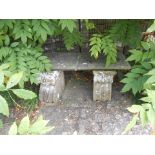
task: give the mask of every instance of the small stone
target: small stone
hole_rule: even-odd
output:
[[[118,114],[116,114],[115,118],[118,119],[120,119],[122,116]]]
[[[95,121],[98,122],[103,122],[104,121],[104,117],[103,114],[95,114]]]
[[[107,109],[111,109],[112,108],[112,104],[107,104]]]

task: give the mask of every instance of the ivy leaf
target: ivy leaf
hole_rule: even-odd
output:
[[[17,135],[17,126],[15,121],[11,126],[9,131],[9,135]]]
[[[7,103],[5,99],[0,95],[0,113],[1,113],[6,116],[9,117],[9,108]]]
[[[22,119],[18,128],[18,130],[19,134],[24,135],[28,134],[29,129],[30,125],[30,121],[28,115]]]
[[[18,72],[20,73],[13,74],[10,78],[7,84],[6,89],[12,88],[14,86],[18,84],[23,76],[23,72]]]
[[[32,99],[37,97],[35,93],[31,91],[23,89],[12,89],[13,93],[19,97],[20,98],[27,100],[28,99]]]

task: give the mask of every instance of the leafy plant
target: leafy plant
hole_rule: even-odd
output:
[[[24,117],[19,124],[18,126],[16,122],[14,122],[10,128],[9,133],[9,135],[38,135],[45,134],[52,130],[53,128],[54,130],[54,127],[48,126],[47,127],[48,121],[46,120],[44,120],[42,116],[39,116],[37,120],[33,121],[30,121],[30,119],[28,115]]]
[[[54,20],[49,20],[31,19],[27,20],[23,19],[25,20],[0,20],[0,63],[7,63],[11,64],[11,67],[9,68],[11,72],[16,72],[23,71],[24,73],[23,79],[20,81],[20,85],[23,89],[24,83],[29,82],[37,84],[36,75],[41,72],[46,72],[50,71],[52,67],[51,62],[48,58],[44,55],[42,47],[45,42],[49,36],[57,36],[61,35],[63,36],[65,45],[68,50],[72,49],[75,44],[83,45],[82,44],[82,37],[77,28],[77,20],[68,19]]]
[[[138,20],[117,20],[115,24],[113,25],[112,26],[109,30],[109,35],[111,38],[112,39],[116,42],[121,42],[125,47],[126,45],[131,47],[132,48],[137,47],[140,43],[141,38],[142,26],[140,25],[140,21]]]
[[[6,92],[11,98],[15,104],[17,104],[13,98],[11,94],[13,94],[22,99],[26,99],[24,100],[36,98],[36,94],[33,92],[28,90],[16,88],[15,86],[17,86],[22,78],[23,76],[23,72],[20,72],[13,74],[9,71],[8,70],[9,66],[8,64],[4,64],[0,66],[0,92]],[[0,113],[1,113],[6,116],[8,117],[9,115],[9,109],[8,104],[4,97],[0,95]]]
[[[76,20],[66,19],[61,19],[59,22],[59,24],[61,27],[63,31],[65,28],[69,30],[70,33],[72,33],[74,29],[75,27],[76,29]]]
[[[129,131],[136,125],[137,121],[141,120],[140,121],[142,125],[142,127],[144,127],[148,124],[152,125],[153,130],[155,130],[155,68],[154,70],[155,64],[155,42],[150,41],[148,42],[141,42],[141,44],[143,48],[143,50],[137,50],[135,49],[130,51],[132,54],[128,57],[127,61],[134,61],[134,66],[138,64],[140,64],[137,69],[133,68],[130,73],[127,74],[125,79],[121,81],[126,84],[125,85],[123,89],[123,92],[129,91],[131,89],[134,94],[135,94],[139,91],[140,92],[142,97],[140,98],[141,104],[142,105],[137,105],[135,104],[128,108],[128,111],[132,113],[134,115],[132,119],[127,126],[124,132],[125,133]],[[154,22],[148,29],[149,31],[154,30]],[[137,78],[137,83],[135,82],[136,80]],[[143,81],[142,79],[146,78]],[[140,77],[141,80],[139,80]],[[135,73],[136,70],[136,75]]]
[[[126,133],[132,129],[140,119],[142,126],[143,127],[144,127],[148,124],[151,124],[154,130],[155,126],[155,90],[146,90],[146,94],[147,96],[140,99],[142,102],[143,100],[143,104],[139,105],[132,105],[132,106],[128,108],[128,111],[132,113],[134,115],[132,119],[128,125],[127,126],[124,132],[125,133]]]
[[[99,55],[103,53],[106,57],[106,64],[105,62],[106,66],[107,66],[113,63],[116,63],[117,61],[117,51],[115,43],[111,39],[109,36],[105,36],[105,37],[101,35],[95,34],[94,34],[92,38],[90,40],[90,45],[92,46],[90,50],[91,54],[91,56],[93,56],[96,60],[99,56]]]
[[[64,31],[62,35],[63,35],[64,41],[65,46],[67,50],[69,50],[73,49],[75,44],[80,45],[78,46],[82,46],[82,41],[83,43],[82,36],[78,30],[74,30],[72,33],[66,30],[67,31]]]
[[[122,90],[123,94],[125,92],[127,92],[131,90],[134,95],[138,94],[136,93],[140,93],[144,90],[145,86],[144,88],[144,83],[146,82],[149,77],[148,75],[145,75],[149,70],[150,69],[152,68],[151,64],[145,63],[143,63],[143,64],[135,66],[135,68],[134,66],[132,70],[131,68],[131,71],[125,75],[125,77],[121,82],[125,84]]]
[[[125,77],[121,82],[125,84],[122,90],[122,92],[127,92],[131,90],[132,90],[132,92],[135,96],[137,93],[141,93],[144,89],[146,89],[148,85],[147,85],[146,81],[150,78],[149,74],[145,74],[152,69],[154,65],[150,62],[155,58],[155,52],[154,45],[153,43],[145,42],[142,41],[141,43],[141,47],[140,49],[136,49],[130,50],[131,55],[127,58],[127,61],[132,62],[133,62],[133,65],[131,71],[125,75]]]
[[[100,53],[101,54],[105,54],[106,56],[106,66],[108,66],[110,64],[116,63],[117,61],[117,45],[124,47],[137,48],[140,46],[141,40],[141,33],[143,32],[144,28],[144,22],[143,24],[141,20],[116,20],[110,27],[108,26],[107,30],[104,30],[104,34],[103,34],[97,30],[98,34],[94,34],[90,39],[90,43],[89,45],[91,46],[90,53],[91,51],[91,56],[95,57],[97,59]]]

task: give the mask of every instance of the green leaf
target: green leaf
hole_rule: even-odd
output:
[[[9,108],[7,103],[5,99],[0,95],[0,113],[1,113],[6,116],[9,117]]]
[[[71,33],[72,33],[74,29],[75,28],[76,28],[75,20],[67,19],[62,19],[59,21],[59,25],[61,25],[63,31],[66,27]]]
[[[123,133],[124,133],[124,134],[128,132],[135,126],[138,119],[138,115],[135,115],[135,117],[134,115],[132,119],[126,127]]]
[[[139,105],[132,105],[132,106],[127,108],[128,111],[132,113],[137,113],[141,111],[142,107]]]
[[[18,128],[18,131],[20,135],[24,135],[28,134],[30,125],[30,121],[28,115],[22,119]]]
[[[0,91],[5,91],[6,89],[5,85],[3,84],[1,84],[0,87]]]
[[[135,79],[131,78],[125,78],[119,82],[125,83],[129,83],[133,81]]]
[[[49,34],[51,32],[49,27],[47,23],[45,22],[41,22],[41,24],[45,29]]]
[[[48,122],[47,120],[43,120],[43,118],[41,115],[34,124],[33,123],[30,129],[31,134],[44,134],[52,130],[54,128],[52,127],[46,127],[46,126]]]
[[[139,76],[139,74],[135,73],[134,74],[131,70],[131,72],[126,74],[125,76],[127,76],[129,78],[138,78]]]
[[[45,41],[47,40],[47,35],[46,31],[42,30],[40,31],[42,40]]]
[[[141,107],[140,116],[142,127],[145,127],[146,123],[147,125],[148,120],[146,111],[142,108]]]
[[[132,71],[133,73],[142,74],[146,73],[146,70],[141,68],[136,68],[132,69]]]
[[[143,104],[142,105],[142,106],[144,110],[148,110],[150,108],[151,104],[147,103]]]
[[[0,69],[5,70],[3,69],[7,69],[11,66],[8,64],[2,64],[0,67]]]
[[[149,77],[145,83],[146,84],[151,84],[155,82],[155,75],[151,76],[150,79]]]
[[[155,123],[155,112],[152,107],[151,105],[148,111],[147,110],[147,115],[148,119],[153,126]]]
[[[6,89],[12,88],[13,87],[19,83],[23,76],[23,72],[18,72],[20,73],[13,74],[10,78],[7,84]]]
[[[151,32],[155,31],[155,19],[153,23],[147,30],[147,32]]]
[[[3,84],[4,80],[4,73],[2,72],[0,72],[0,86]]]
[[[11,47],[15,47],[19,45],[19,42],[15,42],[10,45]]]
[[[135,50],[130,50],[130,51],[132,54],[125,60],[129,61],[133,61],[138,62],[142,59],[143,53],[142,51],[137,50],[133,49]]]
[[[151,99],[151,102],[155,102],[155,90],[146,90],[147,92],[148,97]]]
[[[139,100],[141,100],[145,102],[146,102],[150,103],[151,101],[152,100],[148,97],[144,97]]]
[[[150,70],[147,74],[146,72],[146,75],[155,75],[155,69]]]
[[[151,45],[147,42],[141,41],[141,43],[142,47],[146,50],[149,50],[150,46]]]
[[[122,90],[120,91],[124,93],[125,92],[129,91],[132,87],[133,86],[129,83],[125,84]]]
[[[9,135],[17,135],[17,126],[15,121],[11,126],[9,131]]]
[[[22,40],[23,44],[26,44],[27,40],[27,37],[24,32],[21,36],[21,42]]]
[[[35,93],[31,91],[23,89],[10,89],[12,90],[14,94],[23,99],[27,100],[28,99],[32,99],[37,97]]]
[[[10,43],[10,39],[8,35],[6,35],[5,38],[5,44],[7,47]]]

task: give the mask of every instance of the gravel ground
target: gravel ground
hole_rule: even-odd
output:
[[[92,77],[90,73],[78,73],[72,72],[70,73],[66,73],[66,86],[61,100],[59,104],[50,104],[43,106],[40,110],[40,114],[44,114],[43,115],[45,119],[50,120],[49,124],[56,128],[47,134],[52,135],[69,135],[73,134],[84,135],[121,135],[126,126],[129,122],[131,118],[131,114],[125,109],[130,106],[132,102],[131,97],[127,94],[120,94],[121,85],[116,82],[115,81],[113,85],[112,100],[109,102],[92,102]],[[144,129],[138,124],[127,134],[132,135],[148,135],[152,133],[150,125]],[[6,134],[8,130],[10,124],[5,124],[4,128],[0,130],[0,134]]]

